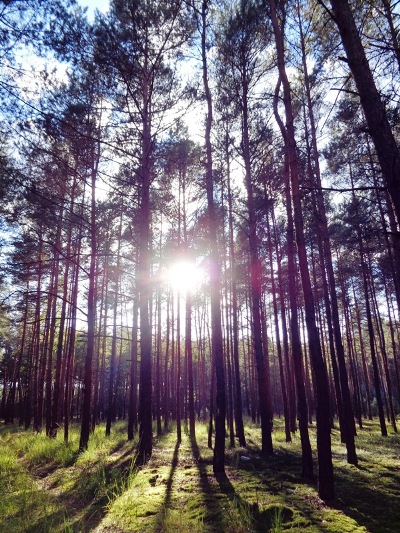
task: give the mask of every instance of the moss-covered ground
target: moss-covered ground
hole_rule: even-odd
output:
[[[68,446],[63,441],[62,431],[55,440],[12,426],[0,426],[0,532],[141,532],[208,533],[217,532],[236,533],[249,532],[400,533],[400,436],[393,434],[381,438],[377,423],[366,422],[357,437],[359,467],[348,465],[344,446],[340,443],[339,432],[332,429],[336,499],[328,504],[319,500],[316,484],[303,482],[300,475],[301,465],[299,436],[295,435],[292,443],[286,443],[281,422],[276,420],[274,434],[274,455],[264,459],[260,454],[260,429],[254,424],[246,424],[247,448],[226,449],[226,475],[217,479],[212,475],[212,451],[207,446],[207,427],[203,424],[196,425],[196,439],[192,441],[184,431],[181,444],[177,444],[175,431],[167,432],[155,440],[153,454],[147,465],[135,467],[135,442],[127,442],[125,423],[115,423],[110,437],[106,438],[103,425],[96,428],[86,452],[78,455],[79,428],[73,429]],[[314,450],[315,442],[314,431],[311,427]]]

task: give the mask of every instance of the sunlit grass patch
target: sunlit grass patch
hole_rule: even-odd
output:
[[[132,474],[133,452],[135,443],[128,443],[125,435],[126,424],[116,424],[116,430],[112,429],[110,437],[106,439],[104,425],[96,429],[86,452],[78,454],[80,428],[76,426],[71,427],[69,444],[65,443],[61,429],[56,438],[49,438],[45,435],[23,430],[15,426],[0,430],[0,489],[7,489],[7,497],[0,498],[0,531],[25,532],[91,531],[90,523],[102,516],[107,505],[121,494],[126,488],[128,479]]]
[[[274,453],[271,457],[263,457],[260,448],[261,433],[258,424],[246,424],[247,448],[226,448],[226,476],[215,478],[212,469],[213,451],[207,447],[208,425],[197,423],[195,441],[189,438],[187,427],[183,425],[182,442],[177,444],[175,427],[155,438],[152,457],[148,463],[138,468],[135,464],[135,442],[127,442],[125,422],[113,424],[110,437],[106,438],[104,423],[98,426],[90,439],[88,450],[78,455],[79,426],[71,427],[69,444],[64,444],[62,431],[53,439],[14,427],[0,426],[0,492],[8,496],[0,498],[0,531],[31,532],[45,531],[54,532],[126,531],[175,533],[180,532],[203,533],[278,533],[282,532],[323,533],[397,533],[400,520],[400,472],[399,435],[390,434],[386,439],[380,436],[378,422],[369,423],[364,430],[358,430],[357,444],[360,464],[358,468],[346,463],[346,450],[337,427],[332,430],[336,499],[330,506],[319,500],[316,482],[305,482],[301,477],[301,449],[299,432],[293,435],[291,443],[286,443],[283,420],[276,420],[273,433]],[[314,425],[309,429],[313,452],[316,458],[316,432]]]
[[[205,526],[202,517],[200,517],[196,520],[192,519],[188,520],[186,511],[186,507],[183,503],[180,508],[176,509],[171,508],[166,510],[162,521],[160,524],[160,531],[172,532],[187,533],[200,533],[205,531]]]
[[[142,467],[130,485],[108,508],[108,513],[100,528],[117,527],[130,531],[162,531],[166,533],[176,531],[244,533],[261,531],[278,532],[301,531],[307,533],[318,533],[361,532],[381,533],[380,529],[374,529],[373,520],[365,520],[362,497],[371,498],[371,481],[362,475],[362,470],[347,464],[345,459],[346,451],[337,429],[332,430],[332,437],[338,506],[327,506],[318,497],[316,482],[308,485],[301,478],[301,450],[299,433],[294,434],[291,443],[286,443],[282,420],[275,423],[273,437],[275,451],[273,457],[263,458],[260,454],[260,427],[256,424],[246,424],[246,435],[248,439],[248,448],[226,449],[227,477],[231,486],[222,490],[212,473],[212,451],[207,446],[208,426],[204,424],[197,424],[195,448],[185,431],[181,445],[177,447],[175,431],[167,432],[155,441],[153,455],[148,465]],[[376,479],[376,485],[381,491],[386,483],[392,483],[389,468]],[[313,451],[316,456],[316,429],[314,425],[309,429]],[[355,478],[363,490],[369,485],[369,492],[351,493]],[[366,453],[373,462],[373,452],[368,445],[368,436],[362,435],[367,447]],[[382,531],[394,533],[395,529],[390,524],[390,518]],[[345,508],[343,502],[347,499],[352,502],[352,508]],[[393,455],[395,447],[388,445],[388,453]],[[394,482],[400,478],[396,472],[392,472]],[[362,463],[366,459],[361,451],[360,456]],[[374,468],[380,468],[379,462],[374,462]],[[382,465],[387,461],[381,456]],[[390,514],[392,509],[386,504]]]
[[[30,531],[32,524],[41,523],[44,527],[43,531],[51,531],[50,527],[53,522],[52,514],[57,510],[49,495],[40,491],[30,476],[26,473],[15,452],[8,444],[2,443],[0,450],[0,531],[17,533]]]
[[[127,444],[127,438],[121,429],[125,428],[125,424],[120,422],[119,422],[113,426],[110,436],[106,438],[105,435],[105,425],[104,423],[97,425],[90,437],[87,449],[79,454],[76,463],[82,466],[86,464],[90,464],[95,462],[102,458],[107,457],[114,452],[119,450]]]
[[[336,510],[328,509],[324,509],[321,513],[320,523],[322,528],[330,533],[368,533],[368,530],[365,526],[357,524],[355,520],[343,513]]]
[[[47,468],[63,466],[70,464],[74,461],[78,446],[79,434],[77,430],[70,432],[70,439],[68,443],[64,442],[63,432],[59,431],[56,438],[48,438],[44,432],[36,433],[29,430],[23,430],[16,426],[10,426],[8,431],[2,432],[0,438],[4,444],[9,444],[18,457],[23,459],[30,468],[44,466]]]
[[[74,442],[65,443],[61,434],[59,433],[55,439],[48,438],[45,434],[41,433],[36,435],[36,439],[32,439],[24,454],[24,459],[31,465],[45,465],[47,466],[54,465],[54,467],[64,466],[72,463],[74,459],[77,449],[76,438]]]

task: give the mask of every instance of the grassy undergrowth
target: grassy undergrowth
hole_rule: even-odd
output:
[[[56,439],[49,439],[42,435],[24,431],[15,426],[0,426],[0,531],[11,532],[139,532],[210,533],[214,532],[243,533],[248,532],[397,533],[400,529],[400,436],[392,434],[385,438],[380,436],[377,423],[367,422],[357,439],[360,468],[346,464],[345,447],[340,442],[338,430],[332,430],[335,473],[336,499],[328,506],[318,498],[316,485],[303,482],[300,476],[301,461],[299,435],[295,436],[292,443],[286,444],[280,421],[276,421],[274,435],[274,456],[262,459],[259,452],[260,429],[251,423],[246,425],[247,448],[226,449],[226,476],[216,479],[212,474],[212,450],[207,449],[207,427],[201,423],[196,426],[196,439],[191,441],[185,432],[179,445],[174,432],[167,432],[155,441],[153,456],[145,466],[135,469],[135,443],[127,443],[125,423],[115,423],[110,437],[106,438],[104,426],[99,426],[92,437],[87,451],[78,455],[79,428],[72,429],[69,445],[64,444],[62,431]]]

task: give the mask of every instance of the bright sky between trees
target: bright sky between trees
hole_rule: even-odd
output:
[[[95,9],[97,9],[102,12],[106,12],[109,8],[109,4],[110,4],[109,0],[78,0],[78,2],[81,6],[89,8],[87,12],[89,19],[92,19],[94,14]]]

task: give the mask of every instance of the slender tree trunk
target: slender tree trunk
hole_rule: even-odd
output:
[[[47,364],[47,360],[48,346],[51,333],[50,331],[51,317],[53,306],[53,301],[56,297],[53,292],[52,289],[54,281],[55,271],[58,267],[58,262],[53,261],[50,278],[49,289],[46,308],[46,314],[43,335],[43,341],[41,345],[40,364],[38,380],[38,395],[36,417],[34,424],[36,431],[42,431],[43,418],[45,395],[45,384]],[[57,252],[53,255],[58,255]]]
[[[97,244],[96,211],[96,181],[99,158],[99,147],[92,145],[91,191],[90,218],[90,255],[89,278],[87,313],[87,347],[84,366],[83,397],[79,451],[87,449],[89,440],[92,402],[92,366],[94,354],[95,342],[96,306],[96,266]]]
[[[262,339],[261,308],[261,263],[259,259],[258,247],[257,228],[255,213],[251,172],[251,161],[248,118],[247,87],[247,80],[243,78],[242,85],[242,135],[243,157],[245,168],[245,180],[247,192],[248,234],[250,253],[251,302],[253,340],[258,382],[259,410],[261,422],[261,439],[262,443],[261,447],[264,454],[269,455],[273,453],[272,436],[272,414],[268,375],[268,364]]]
[[[235,265],[234,233],[233,226],[233,202],[231,186],[229,147],[229,136],[227,132],[225,139],[225,149],[227,169],[228,214],[229,234],[230,287],[232,301],[231,304],[232,326],[232,343],[233,371],[235,380],[234,395],[234,410],[236,433],[240,446],[245,447],[246,443],[243,420],[242,409],[242,396],[240,372],[239,360],[238,317],[237,289]]]
[[[372,317],[371,306],[371,302],[368,284],[368,277],[366,260],[358,213],[358,203],[353,189],[353,200],[356,209],[357,225],[357,230],[361,268],[366,310],[370,347],[371,357],[373,372],[375,389],[375,393],[381,430],[382,436],[387,436],[387,430],[386,426],[381,393],[381,383],[375,344],[375,336]],[[350,175],[352,178],[352,170],[350,167]]]
[[[128,425],[128,440],[133,440],[134,434],[137,427],[137,355],[138,333],[138,309],[137,298],[134,297],[132,316],[132,335],[130,355],[130,377],[129,400]]]
[[[187,362],[188,384],[189,430],[189,435],[191,438],[195,438],[195,417],[194,394],[193,365],[192,340],[191,329],[192,331],[192,301],[190,291],[187,291],[186,296],[186,306],[185,313],[186,317],[185,350],[185,354]]]
[[[367,320],[370,344],[370,348],[373,372],[375,389],[375,393],[382,436],[387,436],[387,430],[386,426],[381,393],[381,383],[375,344],[375,336],[373,326],[368,285],[365,262],[362,257],[362,270],[364,289],[365,302],[366,306]]]
[[[47,349],[45,396],[46,435],[50,436],[52,424],[52,396],[53,374],[53,351],[56,327],[57,309],[58,283],[59,275],[59,251],[61,243],[61,222],[63,217],[63,213],[61,210],[57,231],[55,247],[55,254],[54,258],[55,270],[50,289],[53,293],[52,307],[51,311],[50,334]]]
[[[278,355],[279,371],[283,404],[285,427],[285,432],[286,442],[291,442],[290,419],[290,415],[287,394],[287,390],[284,371],[280,333],[276,286],[273,265],[273,253],[269,217],[267,216],[266,220],[267,228],[269,264],[270,269],[272,298],[275,329],[277,354]]]
[[[386,348],[386,343],[378,304],[374,285],[371,272],[372,265],[369,256],[369,270],[370,274],[369,279],[369,283],[371,291],[373,308],[378,335],[381,357],[383,365],[384,375],[381,380],[385,383],[385,388],[387,400],[387,406],[389,414],[389,419],[392,425],[394,432],[397,433],[396,417],[393,402],[392,384],[389,370],[388,359]]]
[[[398,359],[397,346],[395,336],[395,330],[394,332],[395,327],[393,322],[393,318],[391,308],[391,303],[389,292],[386,281],[384,279],[386,301],[387,303],[388,318],[389,324],[392,352],[393,362],[395,370],[396,382],[397,394],[400,399],[400,372]]]
[[[161,323],[162,313],[161,286],[158,290],[158,295],[156,305],[157,318],[156,349],[156,372],[155,395],[155,405],[156,415],[157,431],[157,435],[161,435],[162,431],[161,416],[161,366],[162,334]]]
[[[116,278],[115,281],[113,308],[113,319],[112,340],[111,345],[110,368],[108,386],[107,411],[106,422],[106,428],[105,435],[110,436],[111,426],[112,423],[115,419],[115,411],[116,389],[115,379],[116,375],[117,351],[117,315],[119,296],[120,266],[120,252],[122,228],[122,213],[120,217],[118,234],[117,239],[117,259],[115,271]]]
[[[162,399],[164,418],[164,429],[168,430],[169,426],[170,410],[170,384],[171,380],[169,375],[169,371],[170,337],[170,333],[172,325],[170,319],[170,290],[167,294],[166,311],[166,340],[164,364],[163,394]]]
[[[290,196],[289,171],[287,149],[285,152],[285,192],[287,219],[287,233],[288,277],[290,309],[290,319],[291,345],[295,380],[297,396],[297,406],[302,452],[302,475],[307,479],[313,479],[313,464],[312,453],[308,429],[308,412],[301,344],[299,328],[298,310],[296,292],[296,282],[297,278],[295,264],[295,254],[293,216]],[[277,121],[282,133],[286,147],[287,141],[286,130],[279,116],[277,106],[277,96],[279,92],[280,81],[278,83],[276,89],[274,101],[274,113]],[[282,281],[282,277],[280,273],[280,265],[278,267],[282,314],[284,311]],[[286,322],[283,316],[282,317],[282,322]]]
[[[42,321],[41,312],[41,305],[43,274],[43,259],[42,255],[43,251],[43,243],[41,231],[38,236],[39,240],[38,259],[38,274],[34,318],[33,329],[30,350],[30,356],[31,374],[27,389],[29,393],[26,407],[28,415],[25,424],[26,429],[30,426],[31,416],[33,414],[34,428],[37,432],[39,428],[38,414],[39,407],[38,406],[39,393],[38,389],[39,381],[39,373],[41,338],[41,325]]]
[[[141,358],[140,373],[139,418],[140,423],[139,432],[139,444],[138,455],[140,461],[147,461],[152,453],[152,334],[150,320],[151,292],[150,283],[150,249],[151,245],[150,230],[150,190],[152,162],[151,157],[152,148],[151,127],[151,111],[150,107],[151,95],[151,77],[148,53],[148,43],[145,42],[142,92],[143,96],[142,121],[143,126],[141,136],[140,195],[139,220],[138,218],[139,230],[138,284],[140,320],[140,354]]]
[[[370,377],[365,350],[363,335],[362,331],[360,311],[359,307],[357,303],[357,297],[356,297],[354,285],[353,286],[353,294],[355,305],[357,323],[357,327],[360,346],[360,350],[362,359],[362,363],[366,393],[367,404],[368,410],[368,416],[369,420],[372,420],[372,408],[371,404],[370,383]]]
[[[354,418],[348,382],[348,378],[341,332],[335,281],[325,205],[323,198],[316,129],[306,55],[304,38],[300,15],[299,13],[299,23],[302,51],[302,60],[307,101],[308,115],[310,126],[312,151],[313,155],[313,173],[316,183],[316,194],[320,226],[318,226],[322,241],[320,249],[324,282],[325,303],[329,328],[332,322],[335,345],[335,350],[331,345],[332,362],[338,397],[338,403],[339,417],[344,427],[343,432],[346,444],[348,463],[357,465],[357,457],[354,438],[355,432]],[[325,268],[327,274],[329,286],[329,299],[327,292],[328,288],[325,281]],[[336,356],[338,363],[338,372],[336,365]],[[344,404],[347,409],[342,409]]]
[[[281,263],[281,253],[278,246],[278,240],[276,222],[275,218],[274,207],[272,206],[271,211],[275,246],[275,250],[277,261],[278,285],[280,305],[280,322],[282,333],[283,349],[285,365],[285,373],[288,390],[288,398],[290,422],[290,429],[293,434],[296,430],[296,421],[297,419],[295,379],[289,352],[289,340],[286,313],[286,300],[283,287],[284,287]],[[294,254],[293,245],[293,232],[289,230],[289,222],[292,227],[292,217],[291,214],[288,220],[288,228],[287,232],[288,238],[288,257],[289,255],[289,248]],[[290,283],[295,281],[291,279]],[[304,410],[307,410],[306,405]],[[295,305],[295,296],[294,303]]]
[[[178,288],[177,295],[177,313],[176,346],[176,365],[177,369],[176,376],[176,406],[175,410],[176,414],[177,438],[178,443],[180,443],[182,439],[181,424],[181,327],[180,329],[181,321],[181,296]]]
[[[208,1],[204,0],[201,9],[201,41],[202,63],[203,82],[207,109],[205,138],[206,156],[206,185],[209,225],[210,263],[211,307],[212,354],[216,375],[216,402],[215,425],[215,440],[213,460],[213,471],[215,475],[225,473],[225,414],[226,410],[225,397],[225,377],[223,351],[223,344],[221,320],[219,255],[217,244],[217,228],[218,224],[213,194],[213,166],[211,136],[211,130],[213,121],[212,106],[212,97],[208,80],[207,47],[207,25]]]
[[[78,245],[76,249],[76,260],[72,285],[70,333],[69,347],[67,357],[67,367],[66,386],[64,404],[64,441],[68,443],[69,435],[69,425],[71,413],[71,407],[73,383],[73,373],[75,354],[76,328],[77,312],[79,285],[79,276],[80,264],[79,260],[81,248],[82,232],[82,225],[79,226]]]
[[[295,229],[300,271],[304,298],[307,330],[310,355],[315,377],[317,404],[317,445],[319,468],[319,495],[324,500],[330,500],[334,498],[333,468],[331,446],[329,396],[329,388],[326,369],[322,354],[320,339],[316,324],[314,300],[309,273],[305,242],[303,218],[300,197],[297,152],[295,140],[294,123],[289,81],[286,74],[284,52],[284,40],[282,28],[278,21],[275,0],[270,0],[271,18],[275,36],[279,74],[282,82],[284,95],[283,97],[286,117],[287,145],[293,204]]]
[[[98,334],[95,346],[99,354],[96,362],[96,366],[94,374],[95,378],[93,404],[92,433],[96,425],[100,420],[104,420],[105,413],[106,365],[107,336],[108,326],[109,280],[109,267],[110,245],[109,239],[107,239],[105,261],[103,264],[103,271],[101,287],[100,307],[99,312]]]
[[[68,227],[67,242],[65,254],[66,254],[63,282],[62,298],[60,319],[58,329],[58,336],[56,354],[56,368],[55,372],[53,396],[50,436],[54,438],[56,437],[59,425],[59,416],[62,394],[62,375],[63,355],[65,347],[65,326],[67,314],[67,306],[68,294],[70,265],[72,226],[71,222]],[[76,182],[75,176],[71,194],[70,211],[73,212],[74,201]]]

